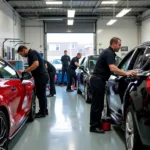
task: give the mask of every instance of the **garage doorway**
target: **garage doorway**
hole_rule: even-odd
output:
[[[85,56],[94,54],[94,48],[93,44],[94,38],[93,33],[48,33],[47,36],[47,60],[51,62],[54,62],[52,61],[57,60],[59,64],[59,62],[61,57],[64,53],[64,50],[67,50],[68,52],[68,54],[71,58],[76,56],[77,53],[80,52]]]

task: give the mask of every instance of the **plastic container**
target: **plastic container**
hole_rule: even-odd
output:
[[[103,130],[108,131],[112,130],[111,129],[111,119],[108,117],[103,117],[102,120],[101,125]]]

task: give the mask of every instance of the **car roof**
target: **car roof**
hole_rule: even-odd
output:
[[[139,45],[139,47],[145,47],[150,46],[150,41],[146,41],[148,42],[145,42]]]

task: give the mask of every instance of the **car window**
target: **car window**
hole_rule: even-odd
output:
[[[131,50],[123,59],[118,66],[121,70],[127,71],[128,70],[128,66],[129,66],[132,55],[135,50]]]
[[[15,78],[16,80],[18,77],[18,76],[16,72],[9,64],[2,60],[0,60],[0,78],[13,79]]]
[[[97,59],[89,59],[88,65],[90,69],[94,69],[95,66],[97,62]]]
[[[145,71],[150,70],[150,61],[149,63],[150,55],[150,48],[148,48],[150,47],[146,48],[143,55],[141,59],[141,62],[139,68],[141,68]]]
[[[145,48],[142,48],[138,49],[138,52],[135,57],[136,59],[134,61],[134,65],[133,69],[136,69],[141,68],[143,57],[144,51],[145,53]]]
[[[115,59],[115,65],[118,66],[122,60],[119,56],[116,56]]]

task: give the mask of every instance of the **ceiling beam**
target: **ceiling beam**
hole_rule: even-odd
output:
[[[7,2],[16,2],[14,1],[19,2],[17,1],[25,2],[23,1],[28,2],[32,2],[30,1],[35,2],[43,2],[41,1],[45,2],[42,0],[7,0]],[[71,0],[74,2],[96,2],[100,0],[98,0]],[[144,2],[149,2],[149,0],[130,0],[130,2],[141,2],[139,1]],[[61,0],[64,2],[70,2],[70,0]],[[119,0],[119,2],[125,2],[128,0]],[[104,1],[105,1],[106,0],[104,0]]]
[[[39,9],[37,10],[42,9],[67,9],[71,8],[69,6],[67,7],[50,7],[46,6],[48,7],[14,7],[14,9],[18,11],[19,10],[29,10],[30,9],[35,10]],[[141,6],[143,7],[139,6],[133,6],[129,8],[131,8],[135,9],[133,8],[138,9],[149,9],[150,7],[150,6]],[[94,7],[87,6],[89,7],[86,6],[84,7],[72,7],[75,9],[93,9]],[[113,7],[112,7],[99,6],[99,7],[94,8],[96,9],[113,9]],[[125,6],[116,6],[115,9],[120,9],[125,8]]]

